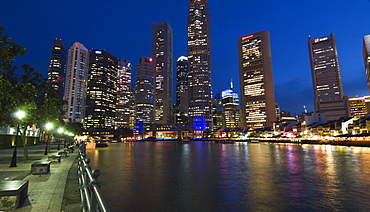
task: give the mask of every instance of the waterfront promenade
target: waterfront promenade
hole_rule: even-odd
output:
[[[28,197],[23,206],[12,211],[28,212],[29,211],[39,212],[41,211],[45,212],[74,211],[80,211],[81,202],[79,196],[79,191],[77,171],[77,164],[76,160],[78,153],[78,149],[75,149],[74,153],[70,153],[69,157],[61,156],[61,162],[50,162],[50,174],[39,174],[37,175],[31,174],[31,164],[37,161],[48,161],[48,155],[54,155],[60,150],[57,150],[57,144],[50,144],[50,153],[44,156],[45,149],[45,145],[29,146],[27,147],[29,158],[29,160],[23,160],[23,147],[17,147],[17,167],[10,167],[12,157],[14,148],[4,149],[0,149],[0,180],[29,180],[28,193]],[[63,145],[59,148],[63,150]]]

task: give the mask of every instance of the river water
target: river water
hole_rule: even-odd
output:
[[[87,157],[91,159],[91,165],[93,169],[100,169],[103,195],[112,211],[239,211],[370,211],[370,148],[321,145],[277,144],[263,143],[245,143],[225,144],[206,142],[138,142],[134,143],[112,143],[107,147],[87,151]]]

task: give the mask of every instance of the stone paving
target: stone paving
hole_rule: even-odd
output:
[[[0,149],[0,180],[4,181],[11,180],[29,180],[28,197],[23,206],[9,211],[29,212],[27,211],[42,212],[79,211],[77,206],[79,201],[77,194],[78,194],[77,168],[71,166],[77,166],[76,160],[78,152],[77,150],[72,153],[70,153],[68,157],[62,156],[61,162],[50,162],[50,173],[46,174],[31,174],[31,164],[37,161],[47,161],[49,155],[57,154],[57,144],[51,144],[48,155],[44,155],[45,145],[29,146],[27,148],[29,157],[28,161],[23,159],[23,147],[17,147],[17,167],[10,167],[12,157],[14,148],[6,149]],[[72,208],[65,205],[70,203],[62,199],[66,199],[69,193],[65,193],[66,186],[70,192],[73,192],[75,196],[71,197],[75,200]],[[69,172],[72,168],[76,171],[75,173]],[[73,182],[67,182],[68,179],[73,179]]]

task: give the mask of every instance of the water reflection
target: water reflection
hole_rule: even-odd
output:
[[[175,142],[140,142],[136,143],[120,143],[112,144],[108,147],[88,152],[92,168],[97,168],[101,170],[102,191],[112,211],[298,211],[368,211],[370,207],[367,203],[370,199],[370,187],[369,183],[370,165],[370,153],[369,148],[357,147],[346,147],[323,145],[290,145],[284,144],[250,143],[223,144],[202,142],[187,143]]]

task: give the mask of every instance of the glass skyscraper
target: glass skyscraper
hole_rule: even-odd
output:
[[[130,128],[130,104],[132,93],[131,85],[132,77],[132,69],[131,62],[126,60],[118,59],[118,65],[117,88],[117,94],[116,117],[116,127],[119,128]]]
[[[85,134],[92,136],[98,136],[102,138],[114,137],[115,118],[116,118],[117,84],[118,59],[106,51],[102,50],[93,49],[90,50],[89,69],[89,73],[87,87],[86,109],[84,122]]]
[[[172,29],[168,22],[161,22],[152,24],[152,53],[154,68],[154,75],[155,85],[154,96],[155,100],[154,102],[155,116],[154,123],[159,124],[173,123],[173,56],[172,54],[173,50],[173,46]]]
[[[367,80],[368,88],[370,94],[370,35],[366,35],[365,37],[364,35],[363,50],[363,56],[365,68]]]
[[[48,70],[48,83],[50,83],[52,87],[56,90],[57,95],[62,99],[64,94],[64,86],[66,70],[66,48],[61,39],[56,38],[54,41],[53,47]]]
[[[189,116],[189,131],[194,134],[195,137],[202,136],[204,131],[212,131],[211,102],[211,69],[212,64],[211,59],[211,40],[210,17],[210,13],[208,9],[208,0],[190,0],[189,3],[188,26],[188,84],[189,106],[188,114]]]
[[[255,129],[259,128],[272,127],[273,123],[276,119],[275,107],[274,86],[272,68],[272,64],[270,44],[270,38],[269,31],[263,31],[242,37],[238,40],[239,46],[239,58],[240,80],[240,92],[242,121],[242,127]]]
[[[345,99],[343,92],[342,82],[338,58],[336,43],[334,34],[333,33],[328,36],[318,38],[314,39],[308,38],[309,53],[310,57],[311,70],[314,93],[314,100],[315,112],[324,112],[328,121],[337,120],[342,117],[349,117],[349,108],[348,99]]]

